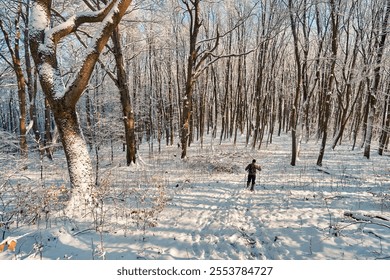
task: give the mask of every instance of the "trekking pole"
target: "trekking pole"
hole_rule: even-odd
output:
[[[244,188],[247,188],[246,182],[247,178],[246,176],[247,176],[245,173],[244,178]]]

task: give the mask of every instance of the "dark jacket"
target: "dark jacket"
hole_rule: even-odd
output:
[[[262,171],[261,170],[261,166],[254,163],[252,163],[248,165],[245,169],[247,172],[248,170],[248,174],[251,175],[256,175],[256,170]]]

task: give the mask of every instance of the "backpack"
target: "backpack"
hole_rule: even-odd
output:
[[[252,163],[248,165],[248,169],[247,169],[250,175],[251,174],[255,174],[256,172],[256,168],[254,163]]]

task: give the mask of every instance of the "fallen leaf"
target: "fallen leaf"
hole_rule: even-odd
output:
[[[8,249],[12,251],[15,251],[17,242],[15,241],[17,240],[11,240],[8,244]]]

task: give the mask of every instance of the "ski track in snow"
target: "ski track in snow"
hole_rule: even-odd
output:
[[[268,254],[264,249],[257,249],[266,243],[267,238],[262,236],[260,228],[262,224],[259,217],[255,217],[249,207],[253,201],[252,193],[247,190],[241,189],[237,186],[220,183],[221,187],[212,189],[209,187],[194,187],[187,191],[188,194],[183,197],[178,196],[176,200],[185,202],[185,197],[198,197],[202,199],[198,201],[194,200],[194,205],[193,210],[185,211],[182,217],[177,217],[177,223],[191,223],[188,227],[194,229],[189,232],[191,238],[188,240],[191,245],[187,248],[190,258],[201,259],[257,259]],[[175,206],[180,208],[185,206],[179,205]],[[206,200],[210,204],[203,204]]]

